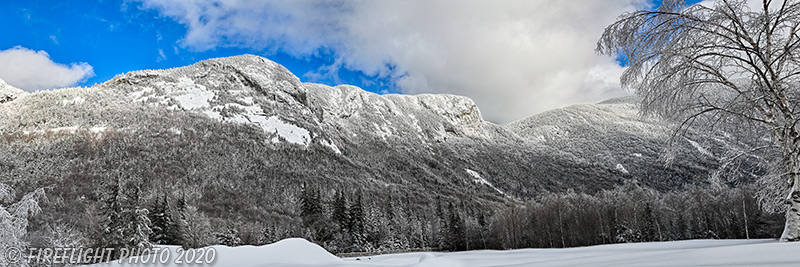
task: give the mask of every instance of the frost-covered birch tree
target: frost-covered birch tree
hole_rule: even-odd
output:
[[[29,218],[41,212],[38,201],[44,198],[44,190],[40,189],[27,194],[19,201],[13,202],[16,198],[15,190],[4,184],[0,184],[0,251],[7,252],[10,248],[14,248],[18,251],[23,251],[29,245],[25,238],[27,233],[28,221]],[[16,262],[20,259],[6,259],[7,254],[0,256],[0,266],[11,266],[12,262],[16,266],[25,266],[25,262]]]
[[[598,42],[597,52],[609,55],[622,55],[628,59],[629,67],[621,77],[623,87],[633,90],[641,99],[643,113],[676,120],[679,134],[689,127],[720,127],[730,134],[746,135],[750,140],[769,140],[769,145],[752,149],[766,155],[775,155],[773,161],[777,163],[770,182],[775,190],[782,190],[786,211],[786,225],[780,240],[789,241],[800,241],[800,127],[800,37],[800,0],[762,0],[758,8],[751,8],[745,0],[719,0],[710,5],[688,5],[682,0],[665,0],[656,10],[644,10],[626,13],[607,28]]]

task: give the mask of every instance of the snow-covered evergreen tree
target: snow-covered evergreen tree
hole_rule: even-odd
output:
[[[185,201],[179,201],[178,209],[178,224],[180,225],[181,235],[183,242],[182,244],[184,248],[197,248],[209,245],[215,242],[214,238],[212,234],[211,225],[207,217],[194,206],[185,204]]]
[[[300,205],[301,203],[301,216],[305,230],[304,237],[315,242],[322,244],[334,238],[333,235],[337,232],[335,228],[335,223],[330,220],[330,216],[326,214],[327,210],[322,207],[324,202],[319,188],[306,185],[304,185],[301,194]]]
[[[101,200],[100,215],[102,219],[102,226],[99,234],[97,247],[101,247],[120,248],[125,247],[125,223],[122,218],[123,206],[123,199],[121,182],[119,178],[113,178],[108,181],[101,192]]]
[[[178,223],[179,220],[170,205],[167,197],[165,194],[162,199],[156,198],[148,216],[150,218],[152,225],[152,234],[150,238],[151,241],[157,244],[180,245],[183,241],[181,235],[181,224]]]
[[[466,250],[465,224],[460,215],[460,211],[456,209],[452,203],[448,204],[449,217],[448,215],[449,220],[447,226],[447,230],[445,236],[444,248],[453,251]]]
[[[141,184],[134,184],[127,195],[127,201],[122,213],[122,219],[126,221],[124,233],[127,238],[125,243],[126,247],[135,249],[138,251],[144,251],[152,248],[152,244],[150,241],[150,237],[152,233],[151,226],[151,222],[148,216],[148,209],[141,207]]]
[[[312,188],[308,185],[304,185],[301,192],[301,214],[303,221],[304,226],[308,228],[313,228],[318,221],[322,220],[323,215],[322,203],[319,188]]]
[[[347,202],[343,193],[342,190],[338,190],[335,195],[333,201],[331,205],[332,207],[331,216],[334,222],[336,222],[339,227],[342,231],[347,230],[349,222],[347,207]]]
[[[239,236],[239,232],[234,225],[230,225],[222,230],[216,233],[216,237],[219,244],[227,246],[238,246],[242,244],[241,238]]]
[[[126,187],[123,186],[122,181],[120,177],[112,177],[101,193],[105,195],[102,200],[101,213],[103,221],[99,246],[103,247],[137,249],[137,251],[144,251],[153,247],[149,239],[152,232],[150,227],[151,223],[148,217],[148,210],[141,207],[141,184],[132,182]],[[113,255],[115,258],[121,255]]]
[[[354,199],[347,210],[348,216],[348,224],[347,228],[351,236],[351,240],[353,240],[353,244],[359,248],[363,248],[364,243],[366,242],[365,231],[365,216],[362,192],[360,191],[356,191]]]

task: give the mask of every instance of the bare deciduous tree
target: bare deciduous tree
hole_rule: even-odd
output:
[[[25,195],[18,201],[14,202],[16,199],[16,191],[5,184],[0,183],[0,251],[4,251],[4,255],[0,255],[0,266],[28,266],[28,264],[20,258],[10,258],[18,255],[8,253],[7,251],[16,250],[16,252],[25,251],[29,245],[26,239],[29,218],[33,217],[41,212],[38,201],[45,199],[45,193],[43,189],[39,189]]]
[[[800,116],[800,38],[800,1],[792,0],[779,1],[763,0],[759,8],[751,9],[745,0],[718,0],[710,7],[702,5],[688,5],[682,0],[666,0],[654,11],[643,10],[624,14],[606,29],[598,43],[597,52],[609,55],[623,54],[629,61],[629,67],[621,78],[623,87],[634,90],[641,99],[643,112],[679,121],[678,133],[693,125],[716,127],[736,125],[741,131],[732,134],[747,132],[749,138],[769,138],[770,145],[755,149],[774,154],[779,166],[771,177],[780,177],[772,182],[784,190],[786,207],[786,225],[780,240],[789,241],[800,241],[800,134],[797,127]]]

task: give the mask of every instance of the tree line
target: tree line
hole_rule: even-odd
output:
[[[682,240],[689,239],[725,239],[770,238],[780,234],[781,215],[762,211],[753,187],[725,188],[710,186],[692,186],[680,191],[660,192],[640,185],[636,182],[628,182],[620,187],[591,194],[572,191],[545,194],[539,199],[522,202],[515,201],[498,210],[482,210],[457,202],[438,199],[429,206],[429,210],[407,211],[403,204],[391,199],[373,198],[366,202],[360,190],[330,189],[324,190],[316,186],[305,184],[301,187],[298,205],[300,220],[298,225],[271,225],[257,230],[245,227],[225,229],[216,234],[216,243],[231,245],[257,245],[297,235],[319,244],[333,252],[374,252],[419,249],[454,251],[479,249],[556,248],[617,243]],[[169,236],[169,231],[159,233],[163,227],[154,227],[153,236]],[[261,232],[262,236],[271,238],[253,239],[252,232]],[[160,223],[159,216],[151,220]],[[164,238],[155,242],[167,242]]]
[[[724,239],[771,238],[780,235],[782,215],[761,211],[754,187],[727,188],[708,185],[692,186],[680,191],[660,192],[630,181],[614,189],[589,194],[572,191],[545,194],[537,199],[526,201],[510,201],[502,208],[495,210],[480,209],[462,202],[438,198],[425,208],[410,210],[408,204],[392,197],[364,197],[362,189],[327,188],[305,183],[300,186],[295,204],[298,211],[296,223],[254,222],[235,222],[209,219],[203,211],[188,203],[183,195],[165,194],[149,199],[142,197],[140,183],[109,178],[102,186],[104,193],[96,213],[94,232],[86,233],[74,228],[50,227],[48,231],[36,231],[39,237],[49,241],[45,246],[64,245],[145,249],[157,244],[196,247],[218,244],[232,246],[269,244],[288,237],[302,237],[319,244],[333,253],[362,252],[374,253],[416,250],[456,251],[482,249],[555,248],[603,244],[694,239]],[[36,237],[20,237],[15,242],[26,245]],[[13,191],[8,190],[4,202],[14,202]],[[37,190],[38,198],[44,199],[44,191]],[[20,203],[33,199],[29,193]],[[25,216],[17,216],[13,220],[26,220]],[[26,231],[15,228],[18,236]]]

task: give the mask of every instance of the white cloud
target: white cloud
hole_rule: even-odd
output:
[[[156,62],[160,62],[165,60],[167,59],[165,54],[163,50],[163,49],[158,48],[157,51],[159,56],[156,58]]]
[[[29,92],[70,86],[94,76],[93,68],[88,64],[83,62],[66,65],[53,62],[45,51],[36,51],[18,46],[13,48],[0,51],[0,78],[9,84]]]
[[[282,51],[298,57],[332,52],[337,64],[320,69],[327,73],[336,73],[336,68],[341,67],[391,78],[402,91],[408,93],[449,93],[465,95],[475,99],[487,119],[502,123],[525,117],[534,113],[574,103],[599,101],[605,98],[627,94],[619,88],[618,75],[622,70],[611,58],[594,55],[595,43],[605,27],[623,12],[645,5],[646,0],[581,0],[559,1],[545,0],[471,1],[373,1],[369,0],[329,1],[161,0],[141,0],[144,8],[153,9],[187,26],[187,33],[181,44],[200,51],[220,46],[245,47],[273,52]]]
[[[751,11],[755,11],[757,12],[763,10],[763,0],[746,0],[747,4]],[[704,0],[702,1],[697,4],[702,5],[703,5],[707,7],[714,7],[717,2],[717,0]],[[784,1],[772,1],[768,7],[772,10],[776,10],[780,8]]]

